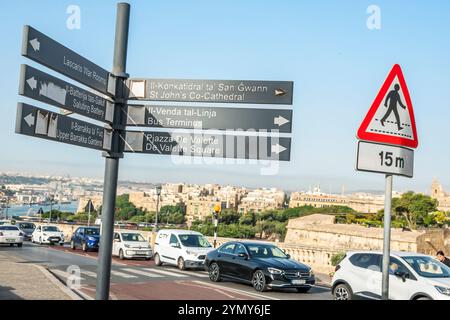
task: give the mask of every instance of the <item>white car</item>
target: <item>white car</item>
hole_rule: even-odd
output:
[[[159,230],[155,241],[154,256],[155,265],[159,266],[164,263],[177,266],[181,270],[188,268],[203,268],[207,252],[214,250],[212,246],[208,241],[201,233],[187,230]]]
[[[35,230],[32,235],[31,240],[33,243],[46,244],[58,244],[63,245],[64,243],[64,233],[58,229],[58,227],[50,225],[40,225],[42,226],[37,226]]]
[[[427,255],[407,252],[392,252],[390,260],[389,281],[389,299],[394,300],[450,300],[450,268],[432,257]],[[357,252],[348,252],[345,257],[336,267],[336,271],[332,280],[332,291],[333,295],[336,300],[350,300],[356,297],[360,297],[372,299],[381,299],[382,277],[381,267],[382,265],[382,253],[375,251],[359,251]]]
[[[11,246],[17,245],[18,247],[22,247],[23,243],[23,235],[24,235],[17,226],[9,225],[3,224],[5,225],[0,225],[0,244],[8,244]]]
[[[140,233],[131,231],[119,231],[114,233],[112,254],[119,257],[121,260],[125,259],[140,258],[144,258],[147,260],[151,259],[152,255],[152,250],[150,245]]]

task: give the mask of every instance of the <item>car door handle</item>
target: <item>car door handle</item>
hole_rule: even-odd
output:
[[[220,258],[221,256],[219,253],[218,257]]]

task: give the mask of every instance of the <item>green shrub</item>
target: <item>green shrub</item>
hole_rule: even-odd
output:
[[[345,258],[346,254],[345,252],[339,252],[335,254],[331,257],[331,262],[332,266],[336,266]]]

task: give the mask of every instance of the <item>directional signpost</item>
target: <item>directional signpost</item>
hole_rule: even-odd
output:
[[[153,132],[149,132],[127,131],[125,138],[125,152],[183,156],[212,157],[223,158],[269,160],[290,161],[290,154],[291,138],[285,138],[258,136],[230,135],[203,133]]]
[[[285,81],[196,80],[154,79],[129,79],[126,70],[130,5],[125,3],[118,3],[113,64],[113,71],[109,72],[28,25],[24,27],[22,55],[98,92],[94,93],[26,65],[21,66],[19,95],[57,107],[66,111],[109,124],[106,128],[26,104],[19,103],[17,107],[16,133],[103,151],[103,155],[106,159],[102,209],[101,236],[98,263],[96,299],[104,300],[109,299],[109,292],[114,215],[117,189],[119,162],[124,152],[197,157],[207,157],[280,161],[290,161],[291,137],[279,137],[278,133],[292,133],[292,110],[284,108],[264,109],[214,107],[208,106],[182,106],[130,105],[128,101],[160,101],[165,102],[254,104],[293,105],[293,82]],[[126,126],[171,129],[175,131],[181,129],[189,132],[126,131]],[[213,134],[213,129],[222,130],[219,134]]]
[[[23,33],[22,55],[34,61],[77,81],[98,91],[105,94],[111,95],[115,95],[115,81],[110,81],[110,73],[97,65],[38,31],[30,26],[25,26]]]
[[[291,105],[293,101],[293,82],[283,81],[250,81],[228,80],[186,80],[164,79],[129,79],[126,84],[126,96],[131,100],[161,101],[184,102],[234,103],[247,104],[268,104]]]
[[[382,299],[389,300],[389,277],[390,255],[391,213],[393,175],[398,175],[413,178],[414,151],[409,148],[418,148],[418,139],[412,103],[406,83],[400,65],[395,65],[388,76],[359,129],[357,135],[359,141],[358,146],[356,170],[386,174],[384,221],[384,232],[382,278]]]
[[[265,109],[233,108],[197,107],[161,106],[152,106],[128,105],[127,120],[127,125],[144,127],[165,128],[200,129],[206,130],[211,129],[223,130],[230,129],[279,131],[281,133],[291,133],[292,129],[292,110]]]
[[[17,107],[16,124],[16,133],[65,143],[103,151],[111,151],[111,133],[104,128],[93,124],[75,119],[26,104],[19,103]]]
[[[54,77],[36,69],[26,65],[22,65],[21,70],[19,94],[32,99],[62,108],[63,109],[100,121],[109,123],[113,122],[113,103],[107,99],[91,92],[78,87],[72,84]]]

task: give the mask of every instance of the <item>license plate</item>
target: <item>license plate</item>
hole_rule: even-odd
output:
[[[10,238],[5,240],[8,242],[14,242],[17,240]]]
[[[292,280],[292,284],[297,285],[301,285],[306,283],[306,280],[302,279],[298,280]]]

